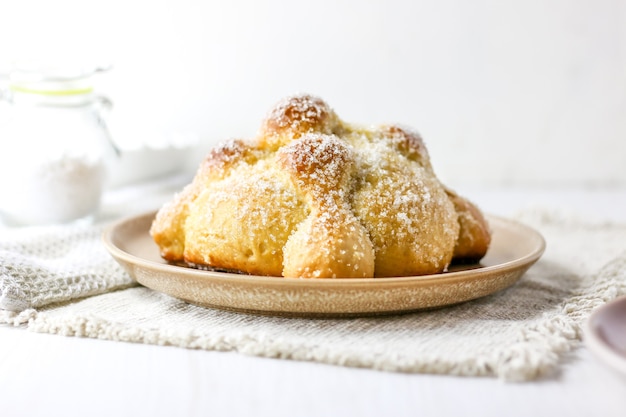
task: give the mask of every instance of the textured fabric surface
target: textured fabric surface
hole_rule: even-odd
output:
[[[113,262],[101,243],[102,226],[79,223],[75,225],[35,227],[16,229],[4,229],[0,235],[0,309],[16,311],[98,294],[132,285],[133,281],[125,274],[120,266]]]
[[[593,309],[626,293],[626,224],[588,223],[545,211],[526,211],[518,219],[538,229],[547,240],[547,249],[541,260],[515,285],[496,294],[462,304],[434,310],[387,317],[346,319],[302,319],[259,316],[201,308],[139,286],[112,291],[118,286],[129,286],[129,280],[110,258],[106,259],[99,245],[99,230],[86,230],[76,234],[86,246],[78,264],[67,258],[65,268],[77,271],[79,266],[99,265],[99,274],[69,274],[60,266],[49,274],[48,259],[58,259],[39,247],[43,241],[32,235],[13,241],[11,256],[17,254],[22,270],[33,273],[26,290],[29,308],[0,311],[0,322],[21,326],[33,331],[132,342],[179,346],[184,348],[237,351],[246,354],[392,371],[499,377],[514,381],[530,380],[555,371],[566,354],[580,343],[582,325]],[[6,281],[4,277],[0,289],[3,294],[20,294],[19,283],[9,279],[11,291],[5,289]],[[47,236],[47,246],[75,240],[62,234],[55,237]],[[64,285],[72,286],[73,280],[86,284],[64,291]],[[85,261],[92,253],[94,264]],[[3,254],[9,244],[3,239]],[[74,300],[95,293],[102,294]],[[2,254],[3,266],[8,257]]]

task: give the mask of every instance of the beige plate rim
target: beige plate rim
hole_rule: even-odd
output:
[[[107,227],[101,235],[104,245],[111,255],[142,285],[195,304],[232,310],[284,315],[301,314],[341,315],[384,314],[448,305],[484,296],[510,286],[520,278],[526,270],[542,256],[547,244],[539,232],[520,222],[498,216],[486,215],[495,234],[502,228],[516,240],[526,241],[528,248],[504,261],[493,265],[477,266],[468,266],[464,269],[433,275],[400,277],[366,278],[307,279],[259,276],[200,270],[166,263],[137,254],[137,250],[131,249],[120,240],[125,228],[135,235],[139,233],[143,245],[154,245],[149,249],[151,258],[158,258],[158,249],[149,236],[149,226],[157,211],[152,211],[118,220]],[[397,310],[392,307],[363,307],[358,305],[360,294],[368,298],[367,303],[376,302],[377,291],[401,291],[406,288],[411,297],[415,297],[416,288],[432,289],[436,290],[445,285],[462,287],[475,285],[482,288],[470,294],[470,290],[457,290],[457,294],[443,299],[424,302],[417,300],[406,306],[399,306]],[[259,311],[254,297],[275,297],[283,291],[300,291],[302,299],[311,302],[311,293],[322,291],[340,291],[348,297],[354,297],[345,303],[356,303],[354,307],[342,306],[340,300],[337,307],[322,307],[331,310],[315,311],[302,311],[299,305],[288,305],[292,301],[275,300],[276,306],[264,307]],[[206,295],[198,295],[184,288],[186,281],[201,287],[203,291],[216,288],[220,291],[245,292],[248,298],[234,306],[222,301],[218,303],[205,300]],[[494,238],[491,249],[503,243]],[[256,290],[266,291],[265,295],[257,295]],[[519,242],[506,242],[511,248]],[[151,274],[159,275],[158,281],[152,278]],[[263,300],[273,304],[273,300]],[[142,274],[141,279],[136,276]]]

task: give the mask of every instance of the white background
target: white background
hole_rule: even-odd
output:
[[[440,178],[451,184],[615,187],[626,183],[626,2],[615,0],[586,0],[475,1],[327,0],[309,1],[265,0],[201,1],[197,0],[131,1],[123,0],[85,1],[1,0],[0,51],[4,65],[14,59],[79,59],[113,63],[114,69],[100,80],[104,90],[115,102],[114,118],[147,143],[154,132],[187,132],[199,135],[202,149],[191,159],[198,162],[206,149],[223,139],[252,136],[269,107],[281,97],[296,92],[309,92],[323,97],[345,121],[367,124],[397,122],[414,127],[423,134]]]
[[[289,1],[285,0],[177,1],[109,0],[104,1],[0,0],[0,71],[15,59],[83,60],[114,64],[114,69],[100,80],[103,91],[115,101],[113,119],[127,129],[117,140],[153,143],[164,132],[196,133],[202,142],[190,165],[217,141],[233,137],[251,137],[268,108],[281,97],[296,92],[309,92],[325,98],[346,121],[368,124],[398,122],[419,129],[427,142],[437,174],[450,185],[461,188],[487,212],[508,216],[533,203],[624,222],[626,167],[626,1],[612,0],[443,1],[353,0]],[[559,373],[530,384],[505,384],[495,379],[385,373],[291,361],[255,358],[233,353],[200,351],[36,334],[4,326],[0,327],[0,414],[10,416],[110,416],[233,415],[284,416],[342,415],[365,416],[395,415],[546,416],[623,416],[626,380],[582,348],[565,357]],[[115,207],[136,212],[152,202],[140,193]],[[11,147],[10,138],[0,137],[0,153]]]

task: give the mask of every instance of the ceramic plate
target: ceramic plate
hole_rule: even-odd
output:
[[[141,284],[152,289],[201,306],[264,314],[298,316],[360,316],[397,313],[438,307],[462,302],[491,294],[513,285],[544,252],[545,242],[541,235],[529,227],[514,221],[492,216],[488,217],[493,233],[491,248],[479,264],[457,265],[445,273],[425,276],[361,279],[303,279],[245,275],[206,271],[168,264],[160,257],[158,248],[149,235],[149,228],[156,213],[152,212],[119,221],[108,228],[103,235],[104,244],[114,258]]]
[[[626,374],[626,295],[606,304],[594,311],[587,322],[584,329],[585,343],[589,350],[600,359],[615,369]]]

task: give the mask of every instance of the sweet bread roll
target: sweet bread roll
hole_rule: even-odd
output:
[[[252,141],[234,140],[224,142],[209,153],[199,168],[192,182],[159,210],[152,224],[150,232],[165,260],[197,267],[260,275],[311,278],[363,278],[420,275],[444,272],[454,258],[479,260],[486,253],[491,239],[488,224],[477,207],[441,184],[434,173],[427,150],[420,136],[409,129],[393,125],[366,128],[344,123],[322,99],[308,95],[298,95],[283,99],[273,107],[263,122],[257,135]]]
[[[478,260],[485,255],[489,247],[491,240],[491,233],[487,221],[477,206],[448,188],[446,188],[446,192],[453,203],[458,216],[460,228],[454,251],[453,258],[457,260],[466,261],[471,261]]]

